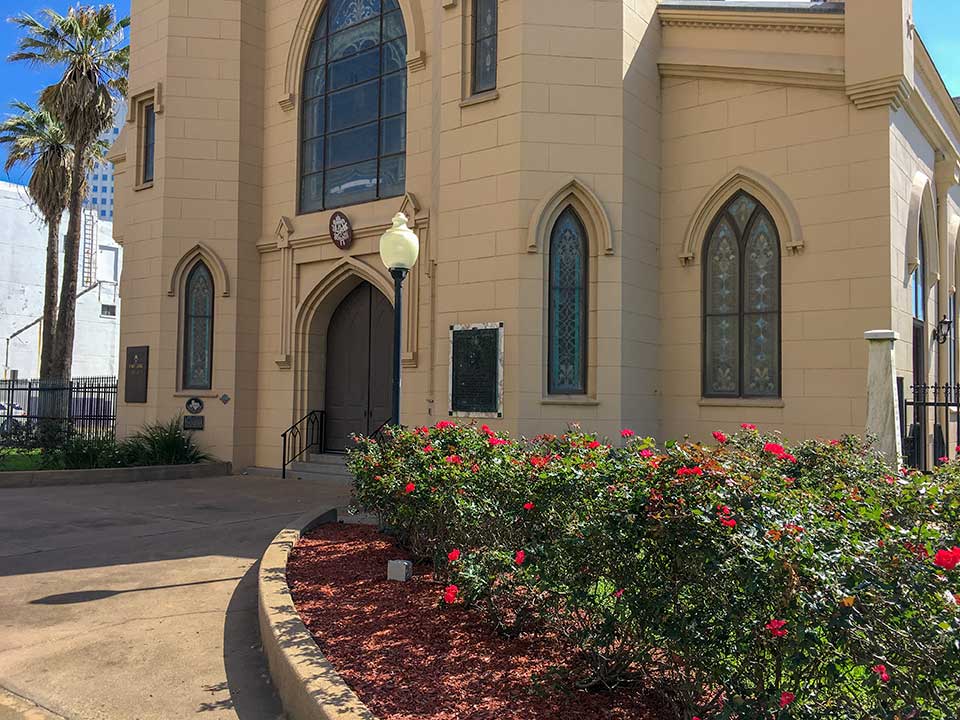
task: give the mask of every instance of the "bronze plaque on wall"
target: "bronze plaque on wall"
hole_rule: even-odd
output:
[[[451,351],[450,364],[450,399],[449,414],[476,417],[502,417],[503,327],[502,323],[450,326]]]
[[[125,388],[124,399],[126,403],[147,403],[147,397],[149,358],[149,346],[138,346],[126,348],[125,375]]]

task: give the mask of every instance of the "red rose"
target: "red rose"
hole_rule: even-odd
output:
[[[508,444],[508,440],[496,437],[490,437],[488,441],[491,447],[506,445]]]
[[[681,477],[690,476],[703,476],[703,469],[699,466],[695,466],[691,468],[687,467],[678,468],[677,475]]]
[[[531,465],[535,468],[543,468],[550,462],[550,457],[534,456],[530,458]]]
[[[727,442],[727,436],[723,432],[719,431],[714,431],[713,434],[714,439],[720,444],[723,444]]]
[[[449,561],[453,562],[457,561],[460,557],[461,553],[459,549],[455,548],[449,552],[447,556]]]
[[[621,431],[621,438],[630,438],[635,436],[637,434],[632,429],[626,428]]]
[[[789,705],[794,702],[796,697],[794,693],[788,692],[783,692],[780,699],[780,707],[785,708]]]
[[[949,550],[945,549],[940,550],[935,554],[934,562],[937,566],[949,571],[954,570],[960,562],[960,547],[955,547]]]
[[[587,446],[589,449],[594,450],[600,447],[601,443],[595,440],[588,443]]]
[[[523,564],[525,560],[525,552],[522,550],[518,550],[515,555],[514,561],[518,566]]]
[[[879,675],[881,681],[885,683],[890,680],[890,676],[885,665],[879,664],[872,667],[871,670],[875,673]]]
[[[535,506],[533,502],[527,501],[523,506],[524,510],[528,511],[532,511],[533,510]]]
[[[725,526],[731,528],[735,528],[737,525],[737,520],[730,518],[720,518],[720,522]]]
[[[741,426],[742,429],[750,431],[754,431],[758,428],[755,424],[747,423],[742,423]]]
[[[450,464],[455,464],[457,465],[462,464],[462,458],[458,455],[454,454],[446,457],[445,461]]]
[[[654,456],[654,452],[649,449],[645,449],[640,452],[641,457],[646,458],[650,458]]]
[[[414,492],[416,488],[416,486],[413,482],[409,482],[405,487],[405,494],[410,494]]]
[[[440,421],[436,423],[435,427],[439,430],[450,428],[456,428],[456,423],[449,421],[443,420],[445,421]]]
[[[445,603],[452,604],[456,601],[459,589],[456,585],[451,584],[446,587],[444,593],[443,599]]]
[[[766,443],[764,446],[764,451],[776,455],[781,455],[785,453],[785,450],[783,446],[777,443]]]
[[[481,432],[489,436],[490,436],[494,435],[494,431],[487,425],[483,424],[480,429]]]
[[[778,638],[788,636],[788,631],[784,629],[788,621],[777,619],[772,619],[765,627],[770,633],[772,637]]]
[[[423,452],[428,453],[432,452],[434,449],[432,445],[428,444],[423,447]]]

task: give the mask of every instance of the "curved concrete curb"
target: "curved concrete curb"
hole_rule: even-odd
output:
[[[323,655],[295,608],[286,579],[286,571],[288,556],[302,534],[319,525],[337,521],[336,509],[321,513],[313,512],[303,515],[277,535],[260,560],[258,597],[261,640],[272,680],[290,720],[377,720],[347,685]]]

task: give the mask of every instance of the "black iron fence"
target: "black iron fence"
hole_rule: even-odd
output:
[[[904,461],[907,466],[925,471],[929,469],[931,464],[939,465],[946,461],[951,449],[960,439],[960,384],[928,385],[924,384],[911,386],[911,398],[904,398],[902,381],[897,383],[900,396],[900,414],[903,431],[903,449]]]
[[[45,445],[67,437],[108,437],[114,435],[116,424],[117,394],[117,377],[84,377],[65,381],[15,380],[0,380],[0,445],[32,447]]]

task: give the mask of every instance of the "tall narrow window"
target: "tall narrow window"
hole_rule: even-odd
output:
[[[497,80],[497,44],[498,22],[498,0],[474,0],[473,47],[473,65],[472,90],[473,94],[489,91],[496,88]]]
[[[212,375],[213,315],[214,303],[214,284],[209,270],[203,262],[198,262],[192,269],[186,278],[184,297],[183,344],[183,378],[182,385],[184,389],[211,389]]]
[[[715,219],[706,242],[703,267],[703,393],[705,397],[779,397],[781,392],[780,367],[780,260],[778,231],[769,213],[756,199],[744,192],[736,194]]]
[[[910,287],[913,317],[915,321],[921,323],[925,320],[926,308],[925,251],[925,246],[923,229],[921,224],[918,243],[918,263],[910,278]]]
[[[143,125],[142,175],[141,182],[144,184],[153,182],[154,178],[155,142],[155,137],[156,133],[155,126],[155,107],[152,102],[144,106]]]
[[[307,54],[302,96],[300,167],[300,212],[305,213],[403,195],[405,190],[407,78],[406,71],[407,40],[403,18],[397,0],[329,0],[319,19]]]
[[[548,393],[553,394],[585,394],[587,389],[587,301],[588,279],[587,271],[588,253],[587,235],[580,218],[572,207],[567,207],[558,218],[551,233],[549,253],[549,266]]]

